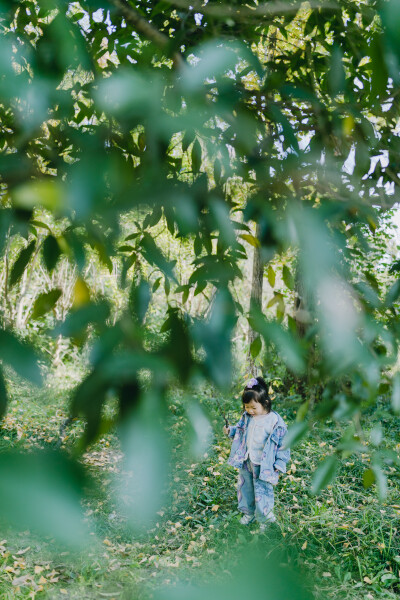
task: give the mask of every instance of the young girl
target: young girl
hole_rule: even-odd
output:
[[[250,380],[243,391],[242,400],[245,411],[236,426],[224,427],[224,431],[233,441],[228,463],[233,466],[239,468],[239,474],[237,491],[238,495],[238,510],[244,514],[240,522],[247,525],[256,520],[260,523],[260,530],[264,530],[267,524],[276,521],[273,513],[274,501],[274,495],[273,486],[278,483],[279,472],[286,473],[286,464],[290,457],[290,450],[283,447],[283,441],[287,428],[281,416],[277,413],[271,410],[271,401],[266,383],[261,376]]]

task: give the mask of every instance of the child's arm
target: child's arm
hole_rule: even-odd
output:
[[[232,438],[234,437],[238,426],[243,426],[244,415],[242,415],[242,416],[236,425],[230,425],[227,427],[222,428],[224,429],[225,434]]]
[[[228,436],[230,437],[234,437],[235,435],[237,426],[236,425],[234,426],[229,426],[229,431]]]
[[[229,425],[223,427],[223,430],[226,435],[230,437],[234,437],[236,430],[236,426],[229,426]]]
[[[284,440],[286,433],[287,429],[280,428],[279,435],[279,441],[277,446],[277,450],[274,465],[274,470],[284,473],[286,472],[286,465],[290,458],[290,449],[284,447]]]

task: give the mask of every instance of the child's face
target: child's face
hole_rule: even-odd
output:
[[[251,416],[255,416],[265,414],[267,413],[266,409],[259,403],[254,400],[252,400],[248,403],[244,404],[245,411]]]

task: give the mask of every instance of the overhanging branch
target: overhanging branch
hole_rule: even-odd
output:
[[[171,40],[169,37],[161,32],[144,18],[140,13],[127,2],[124,0],[110,0],[117,10],[125,19],[128,24],[129,24],[140,34],[160,48],[166,50]],[[175,52],[172,58],[176,67],[183,65],[183,60],[180,54]]]
[[[194,11],[221,19],[228,18],[243,20],[268,16],[281,16],[284,14],[297,13],[305,4],[307,8],[325,10],[329,11],[336,10],[340,10],[340,5],[333,0],[319,1],[321,0],[314,0],[294,2],[287,2],[279,1],[267,3],[252,7],[246,6],[233,6],[226,4],[218,4],[206,3],[196,0],[165,0],[168,4],[188,10]]]

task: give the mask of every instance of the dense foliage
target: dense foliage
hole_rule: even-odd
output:
[[[303,382],[304,400],[291,433],[292,444],[302,437],[316,418],[354,419],[333,454],[320,465],[315,480],[315,492],[331,480],[341,454],[364,450],[356,415],[390,387],[388,374],[398,360],[398,263],[379,252],[379,235],[385,237],[384,214],[397,201],[399,147],[398,122],[400,45],[397,36],[400,14],[396,0],[233,4],[173,1],[129,3],[121,0],[62,3],[2,0],[0,105],[1,141],[0,161],[2,205],[0,213],[3,299],[0,359],[37,384],[42,377],[35,349],[39,333],[48,336],[42,347],[69,337],[77,347],[90,347],[89,370],[72,397],[71,415],[86,417],[84,444],[90,443],[110,425],[103,409],[111,396],[118,400],[113,424],[120,423],[128,470],[134,465],[159,475],[138,490],[127,490],[135,499],[130,515],[133,525],[152,520],[168,468],[169,444],[163,421],[152,418],[156,412],[163,417],[168,391],[206,381],[224,390],[232,383],[232,336],[239,318],[248,320],[256,335],[250,352],[264,370],[273,347],[297,381]],[[276,288],[273,260],[289,256],[279,267],[283,286],[293,297],[275,289],[266,312],[233,291],[249,252],[259,248],[270,287]],[[94,253],[103,267],[115,274],[127,301],[117,304],[88,274]],[[382,495],[386,490],[384,463],[398,459],[387,450],[379,450],[379,441],[363,480],[368,487],[376,480]],[[146,324],[152,298],[164,285],[164,322],[158,334],[150,336]],[[190,274],[177,274],[175,254],[169,254],[165,239],[181,244],[192,257]],[[199,440],[208,432],[200,406],[188,402],[188,415]],[[25,301],[31,278],[42,268],[43,288]],[[193,314],[187,301],[203,294],[207,310]],[[392,410],[400,411],[400,380],[394,379]],[[17,457],[14,465],[22,474],[36,467]],[[0,379],[1,408],[6,411],[6,383]],[[21,340],[21,323],[35,323]],[[50,477],[57,465],[47,456]],[[71,507],[71,524],[77,515]]]

